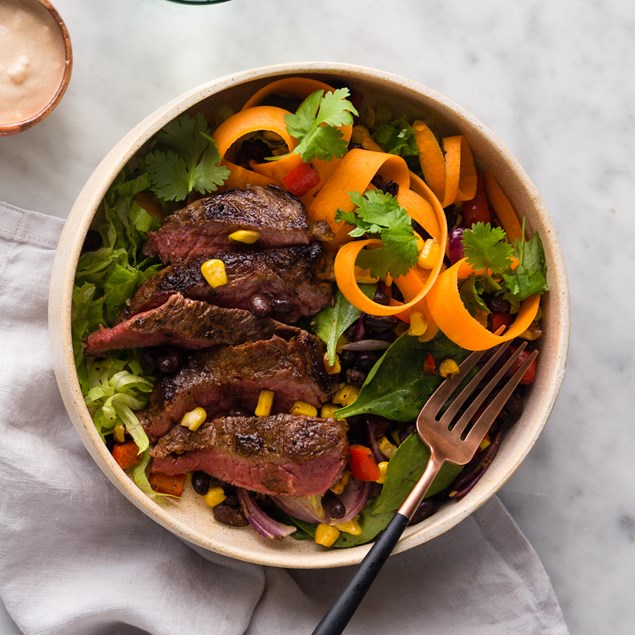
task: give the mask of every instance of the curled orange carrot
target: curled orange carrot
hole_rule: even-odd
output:
[[[446,177],[446,168],[444,155],[434,134],[424,122],[420,121],[415,121],[412,125],[414,132],[415,142],[417,147],[421,169],[426,182],[439,200],[444,200]]]
[[[323,90],[331,93],[334,89],[330,85],[315,79],[303,77],[287,77],[267,84],[260,89],[249,98],[242,108],[244,110],[260,104],[268,97],[275,94],[286,95],[300,99],[303,99],[312,93],[318,90]]]
[[[517,337],[527,329],[535,318],[537,313],[540,301],[540,296],[536,295],[526,299],[522,302],[515,320],[503,334],[497,335],[488,330],[471,315],[463,303],[459,290],[459,280],[466,278],[474,272],[465,259],[459,261],[440,275],[427,296],[427,304],[435,322],[447,337],[463,348],[470,350],[485,350]]]
[[[515,212],[513,207],[496,180],[491,173],[485,171],[484,178],[487,197],[511,243],[522,238],[522,226]]]
[[[443,138],[443,146],[445,151],[446,173],[445,189],[442,203],[444,208],[455,202],[472,199],[476,195],[477,179],[477,174],[472,154],[465,138],[461,135]]]

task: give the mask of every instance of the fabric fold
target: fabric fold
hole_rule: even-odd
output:
[[[0,367],[0,558],[0,596],[23,633],[52,635],[73,633],[95,635],[149,633],[163,635],[202,633],[264,635],[287,633],[310,633],[351,573],[351,568],[312,571],[263,568],[192,548],[149,519],[124,498],[93,462],[77,436],[63,406],[53,374],[47,327],[48,283],[55,249],[63,221],[0,203],[0,335],[4,362]],[[498,500],[494,499],[442,537],[390,559],[346,632],[354,634],[417,633],[568,633],[548,577],[538,557]]]

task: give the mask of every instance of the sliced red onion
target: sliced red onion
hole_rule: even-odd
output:
[[[274,502],[282,511],[299,520],[312,523],[328,522],[324,508],[322,505],[320,496],[300,496],[281,495],[271,498]]]
[[[448,246],[448,253],[450,260],[453,264],[460,260],[464,257],[464,250],[462,242],[462,239],[465,228],[460,227],[451,231]]]
[[[342,523],[352,519],[360,513],[369,499],[373,484],[369,482],[358,481],[351,478],[339,498],[344,506],[346,511],[343,517],[337,519],[337,524]]]
[[[263,536],[270,539],[285,537],[296,531],[296,527],[283,524],[273,519],[262,510],[257,503],[252,493],[245,489],[241,488],[236,488],[237,495],[243,510],[251,526],[259,533]]]
[[[357,341],[346,344],[341,347],[342,350],[347,350],[359,352],[385,350],[389,347],[391,343],[383,340],[371,339],[367,339],[363,340]]]
[[[380,424],[374,416],[367,416],[365,421],[367,439],[373,456],[378,463],[386,460],[387,457],[383,454],[379,447],[378,440],[378,433],[381,429]]]
[[[365,333],[364,318],[363,312],[358,319],[356,325],[354,332],[353,339],[355,342],[359,341],[363,339]]]

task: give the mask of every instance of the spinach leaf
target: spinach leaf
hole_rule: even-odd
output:
[[[342,533],[336,542],[334,547],[349,547],[363,544],[375,538],[387,525],[423,473],[429,459],[430,453],[428,448],[416,434],[412,434],[401,444],[389,462],[385,481],[380,494],[377,498],[367,504],[360,517],[360,524],[362,528],[362,534],[355,536]],[[464,467],[446,462],[428,490],[426,497],[431,496],[449,487]]]
[[[441,334],[431,341],[423,343],[406,333],[396,340],[372,368],[355,402],[337,411],[337,416],[348,417],[363,414],[376,414],[392,420],[408,422],[415,420],[424,404],[443,379],[436,374],[428,375],[423,372],[423,365],[427,352],[431,353],[437,363],[450,357],[459,363],[467,356],[467,352],[453,343]]]
[[[313,327],[314,333],[327,345],[327,356],[329,365],[335,364],[336,346],[339,339],[346,329],[352,325],[361,315],[361,311],[347,301],[341,292],[337,290],[335,296],[335,302],[333,306],[327,307],[318,313],[314,320]],[[375,285],[360,285],[360,287],[367,297],[373,297],[375,290]]]

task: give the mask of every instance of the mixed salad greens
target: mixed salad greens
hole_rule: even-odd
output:
[[[275,522],[295,526],[294,538],[314,539],[322,523],[338,528],[337,534],[320,544],[345,548],[370,541],[384,528],[423,471],[429,454],[411,426],[424,403],[443,379],[440,369],[450,361],[458,364],[470,351],[445,333],[442,312],[435,314],[423,299],[434,278],[457,264],[469,270],[460,275],[457,292],[471,319],[490,334],[504,332],[522,315],[526,325],[517,335],[532,340],[541,336],[539,306],[526,318],[527,304],[547,290],[545,259],[538,234],[527,239],[524,222],[518,236],[509,236],[494,208],[502,209],[499,189],[485,193],[485,176],[465,158],[453,163],[451,142],[445,147],[432,122],[426,127],[443,149],[447,182],[456,177],[458,194],[447,204],[447,190],[435,193],[443,205],[435,237],[399,198],[405,187],[378,174],[364,191],[349,192],[347,205],[330,210],[332,227],[336,227],[336,250],[359,239],[371,242],[356,255],[353,280],[361,295],[351,292],[349,284],[339,279],[336,257],[334,302],[306,324],[326,345],[326,366],[339,371],[340,386],[353,388],[328,411],[349,424],[351,446],[369,447],[371,463],[382,466],[381,475],[357,489],[359,512],[347,523],[337,523],[337,515],[323,511],[347,483],[337,484],[319,500],[289,502],[276,506],[270,501],[258,501]],[[237,114],[224,107],[205,118],[200,112],[178,116],[154,137],[145,151],[123,170],[104,197],[101,220],[89,234],[77,267],[72,307],[73,341],[77,371],[84,398],[100,435],[112,448],[131,438],[135,445],[134,457],[123,463],[142,490],[152,497],[164,495],[147,478],[150,442],[134,413],[145,405],[155,378],[144,373],[140,351],[114,351],[97,359],[83,355],[85,337],[102,325],[112,326],[134,291],[164,265],[141,254],[148,233],[158,228],[166,216],[189,201],[222,188],[248,184],[251,175],[273,179],[301,198],[309,210],[320,210],[320,198],[335,177],[334,166],[361,150],[400,158],[407,172],[433,184],[435,166],[425,162],[417,132],[422,121],[407,118],[385,104],[371,106],[345,88],[309,90],[305,100],[289,89],[295,109],[284,117],[285,130],[257,129],[239,138],[248,159],[240,160],[223,136]],[[472,462],[465,469],[446,463],[427,496],[419,520],[432,513],[447,496],[457,495],[456,478],[463,470],[461,496],[469,491],[493,457],[507,423],[519,415],[518,398],[495,426]],[[287,104],[290,98],[277,97],[275,87],[262,100]],[[437,247],[434,265],[426,265],[423,252]],[[441,225],[447,223],[449,236],[444,245]],[[356,480],[354,467],[349,465],[346,478]],[[426,186],[412,187],[422,197]],[[259,164],[252,159],[256,149],[261,155]],[[409,278],[413,284],[400,286],[399,281]],[[300,508],[313,511],[293,515]]]

